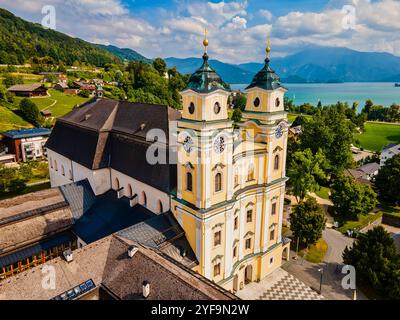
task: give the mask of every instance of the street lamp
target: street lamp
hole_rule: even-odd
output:
[[[320,271],[320,288],[319,293],[321,296],[322,292],[322,286],[323,274],[324,270],[323,268],[319,268],[318,271],[319,273]]]

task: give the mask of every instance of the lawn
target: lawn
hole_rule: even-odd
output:
[[[361,147],[367,150],[374,151],[381,151],[382,147],[390,143],[400,143],[400,125],[390,124],[374,123],[367,122],[365,125],[365,132],[361,134],[356,134],[355,137],[360,143]]]
[[[359,216],[357,221],[353,221],[349,220],[348,221],[344,221],[344,224],[338,228],[338,231],[342,233],[346,233],[347,230],[351,230],[355,229],[358,230],[362,229],[375,221],[381,217],[382,217],[383,212],[379,212],[375,214],[361,215]]]
[[[47,109],[51,111],[53,116],[57,118],[62,116],[71,111],[75,105],[80,105],[89,100],[88,98],[84,98],[79,96],[66,94],[56,90],[50,89],[49,92],[51,96],[44,97],[32,98],[31,99],[38,107],[40,111]],[[16,104],[19,104],[19,102],[22,98],[17,97],[16,100]]]
[[[325,240],[321,239],[319,240],[318,240],[316,244],[309,247],[308,250],[306,249],[299,251],[299,256],[304,257],[304,259],[312,263],[321,263],[323,260],[327,251],[328,247],[328,246]]]
[[[323,199],[329,200],[329,197],[330,189],[326,187],[320,187],[320,190],[315,192],[315,194],[319,197]]]
[[[17,129],[31,127],[33,126],[27,122],[19,116],[10,110],[5,107],[1,105],[0,106],[0,132],[15,129]]]

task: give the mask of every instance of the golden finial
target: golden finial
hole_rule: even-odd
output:
[[[270,58],[270,53],[271,49],[270,44],[270,38],[268,35],[267,41],[267,45],[266,49],[267,57],[268,61]]]
[[[204,48],[205,53],[207,53],[207,47],[209,44],[208,40],[207,39],[207,28],[205,28],[204,33],[204,38],[203,42]]]

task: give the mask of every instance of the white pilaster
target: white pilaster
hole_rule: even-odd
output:
[[[240,208],[239,219],[239,259],[240,261],[243,257],[244,251],[244,233],[246,224],[245,215],[245,209],[243,205],[242,204]]]
[[[286,130],[284,137],[283,155],[282,172],[282,177],[285,177],[286,175],[286,167],[287,151],[287,147],[288,133]]]
[[[195,254],[198,261],[202,261],[202,256],[201,258],[202,250],[202,237],[201,222],[198,220],[196,220],[196,250]],[[204,264],[203,266],[203,274],[204,272]]]
[[[204,239],[205,243],[204,244],[205,248],[204,253],[204,266],[205,268],[204,272],[204,276],[209,279],[213,278],[212,277],[211,270],[211,260],[212,240],[212,234],[211,225],[209,222],[205,222],[205,235]]]
[[[262,198],[263,198],[262,194],[256,196],[256,216],[255,223],[256,221],[255,236],[255,240],[254,253],[256,254],[260,252],[261,233],[262,213],[262,205],[263,207]]]
[[[263,234],[263,252],[265,252],[268,248],[269,236],[268,232],[269,228],[269,224],[270,206],[270,198],[268,194],[265,195],[265,200],[264,209],[265,207],[264,215]]]
[[[211,151],[210,148],[207,142],[207,144],[205,152],[205,156],[203,159],[204,161],[203,166],[204,164],[205,176],[205,208],[209,208],[211,205],[211,188],[212,184],[211,173],[211,159],[210,155]]]
[[[263,184],[264,182],[264,161],[263,163],[264,157],[260,156],[259,159],[259,163],[258,167],[259,169],[258,180],[258,184]]]
[[[281,188],[280,201],[279,213],[278,230],[278,242],[279,244],[282,240],[282,228],[283,216],[284,204],[284,200],[285,188],[283,187]]]
[[[272,142],[273,136],[270,136],[268,144],[268,156],[267,173],[267,183],[270,183],[272,179],[272,169],[273,157],[273,153]]]
[[[229,144],[227,150],[227,175],[227,199],[228,201],[231,200],[233,193],[234,185],[233,187],[234,182],[233,163],[232,164],[233,145],[231,144]]]
[[[228,277],[231,273],[232,267],[232,253],[233,237],[232,239],[233,231],[233,210],[231,209],[226,212],[225,234],[225,273],[224,278]]]

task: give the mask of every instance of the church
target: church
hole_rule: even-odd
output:
[[[281,266],[283,260],[287,260],[289,256],[289,240],[281,236],[286,178],[285,168],[288,132],[288,123],[283,101],[286,88],[281,84],[278,76],[270,67],[270,49],[268,45],[264,68],[259,71],[246,89],[247,103],[242,115],[242,119],[235,129],[228,115],[229,87],[210,66],[207,51],[208,41],[205,37],[203,64],[190,78],[188,85],[181,93],[183,110],[179,111],[160,105],[109,100],[97,97],[84,104],[58,120],[46,145],[49,163],[51,186],[64,188],[85,181],[95,197],[113,197],[109,215],[106,219],[113,220],[112,212],[119,203],[135,210],[126,210],[125,215],[146,214],[165,216],[178,225],[184,236],[180,250],[170,255],[193,256],[187,266],[226,289],[235,293],[249,283],[260,280]],[[147,156],[149,148],[155,146],[166,155],[166,163],[150,163]],[[89,245],[91,237],[82,237],[78,236],[78,247]],[[160,244],[159,237],[167,238],[172,231],[166,227],[154,242]],[[85,227],[91,232],[98,227],[98,223]],[[163,131],[164,135],[153,137],[154,130]],[[82,213],[87,199],[80,199]],[[103,202],[101,211],[107,211],[107,202]],[[158,228],[155,223],[149,228],[153,231]],[[116,215],[113,223],[117,229],[118,225]]]

